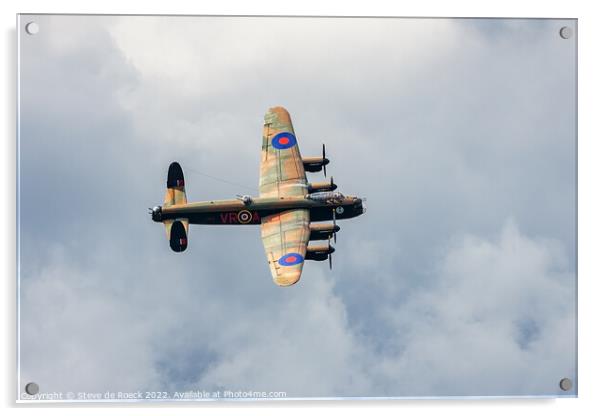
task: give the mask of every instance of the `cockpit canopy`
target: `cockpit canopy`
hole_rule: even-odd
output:
[[[339,192],[318,192],[307,195],[307,198],[312,200],[321,202],[334,201],[341,201],[345,198],[343,194]]]

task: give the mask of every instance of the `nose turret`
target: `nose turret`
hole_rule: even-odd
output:
[[[354,211],[356,215],[360,215],[366,212],[366,208],[364,203],[366,199],[364,198],[357,197],[353,197],[354,199],[353,208],[354,206]]]

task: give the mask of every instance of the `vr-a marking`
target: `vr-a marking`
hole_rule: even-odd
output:
[[[251,212],[247,210],[242,210],[238,212],[224,212],[219,214],[221,224],[248,224],[252,223],[257,224],[261,223],[261,218],[257,212]]]

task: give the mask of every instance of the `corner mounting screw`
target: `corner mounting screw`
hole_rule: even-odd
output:
[[[564,391],[567,391],[571,389],[572,387],[572,383],[571,379],[567,378],[562,378],[559,383],[559,387]]]
[[[29,382],[31,383],[26,384],[25,388],[25,392],[30,395],[35,395],[39,392],[39,388],[38,384],[34,382]]]
[[[39,31],[39,26],[37,23],[33,22],[30,22],[25,25],[25,31],[30,35],[34,35],[38,33]]]
[[[572,35],[573,31],[570,27],[566,26],[564,26],[560,29],[559,33],[561,38],[565,39],[569,39]]]

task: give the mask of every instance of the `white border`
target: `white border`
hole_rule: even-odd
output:
[[[534,415],[543,414],[591,413],[602,404],[601,396],[597,390],[601,345],[598,317],[600,313],[600,280],[602,276],[599,260],[602,209],[600,144],[602,137],[599,126],[600,112],[599,98],[601,94],[599,75],[602,71],[600,63],[601,15],[595,10],[595,2],[581,3],[562,1],[533,2],[513,0],[492,2],[464,1],[431,1],[391,4],[379,0],[334,2],[315,0],[287,2],[271,0],[237,1],[167,1],[149,0],[142,2],[111,0],[91,3],[58,0],[48,1],[7,0],[1,3],[3,32],[3,70],[4,96],[1,114],[4,130],[2,174],[4,187],[0,208],[5,232],[0,251],[4,267],[3,280],[3,375],[1,382],[2,404],[11,415],[17,406],[21,415],[45,407],[44,412],[51,414],[80,413],[82,407],[91,413],[105,414],[107,407],[119,414],[164,414],[166,408],[179,407],[178,413],[198,413],[199,408],[229,414],[239,413],[241,407],[258,414],[306,413],[309,408],[329,412],[342,410],[350,414],[363,414],[368,411],[397,414],[401,411],[426,412],[444,412],[454,414],[503,414],[520,409]],[[331,15],[501,17],[550,17],[579,19],[579,316],[579,399],[516,399],[462,400],[306,401],[171,403],[87,405],[67,404],[30,406],[14,404],[16,362],[15,339],[16,305],[15,301],[16,281],[15,221],[16,139],[16,52],[15,17],[18,12],[25,13],[192,14]]]

